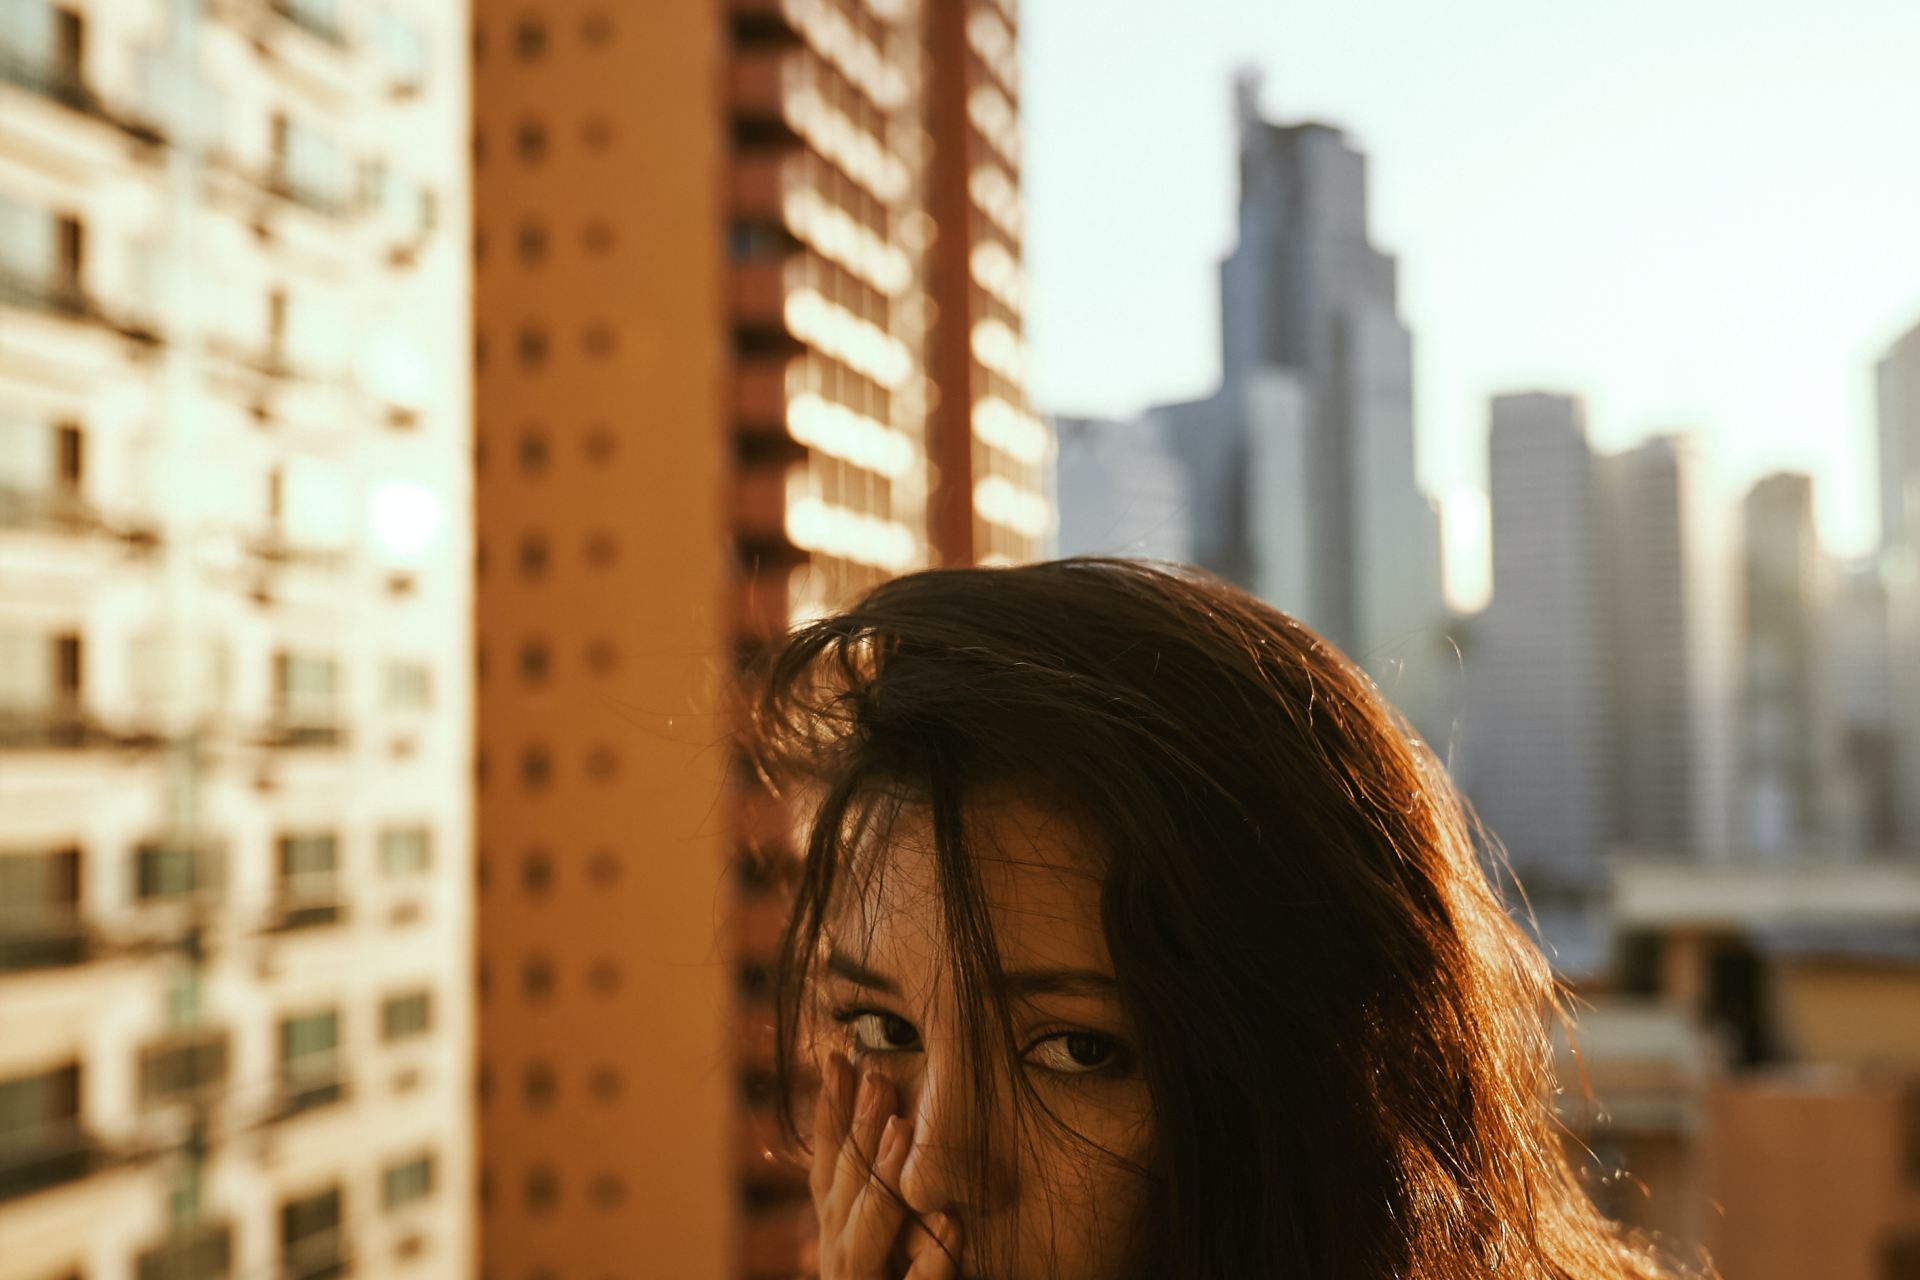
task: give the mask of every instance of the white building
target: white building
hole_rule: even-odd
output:
[[[471,1274],[469,786],[471,597],[466,28],[459,8],[407,0],[204,4],[197,0],[10,0],[0,8],[0,1136],[0,1280],[287,1276]]]

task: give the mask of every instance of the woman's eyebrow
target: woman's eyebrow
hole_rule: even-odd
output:
[[[1068,968],[1010,970],[1004,974],[1008,994],[1013,997],[1048,995],[1113,996],[1117,985],[1112,975],[1089,969]],[[829,954],[825,965],[829,972],[855,984],[895,996],[901,994],[897,984],[836,949]]]

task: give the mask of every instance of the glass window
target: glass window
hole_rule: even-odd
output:
[[[281,1236],[282,1274],[285,1280],[328,1280],[346,1273],[342,1247],[342,1196],[338,1185],[315,1194],[285,1203],[281,1210]]]
[[[185,844],[155,840],[142,843],[135,851],[134,874],[134,897],[141,900],[175,897],[218,886],[218,865],[212,851]]]
[[[388,663],[385,669],[384,699],[389,708],[414,710],[427,708],[431,702],[431,669],[426,663],[395,660]]]
[[[342,1094],[339,1046],[339,1015],[337,1010],[329,1009],[284,1019],[280,1024],[281,1078],[285,1107],[291,1113],[336,1101]]]
[[[162,1102],[219,1085],[227,1079],[230,1038],[225,1031],[214,1031],[151,1046],[142,1051],[140,1066],[142,1100],[147,1103]]]
[[[431,862],[431,830],[423,825],[385,827],[379,834],[380,860],[383,872],[390,876],[408,876],[422,874],[429,870]]]
[[[423,1034],[430,1030],[432,1021],[432,995],[430,991],[423,990],[389,998],[382,1003],[382,1039],[393,1041]]]
[[[383,1173],[383,1202],[388,1209],[423,1198],[432,1193],[435,1177],[435,1159],[431,1154],[388,1166]]]
[[[189,1228],[141,1254],[137,1264],[137,1280],[227,1280],[231,1266],[231,1226],[226,1223],[212,1223]]]
[[[281,716],[292,725],[331,726],[337,717],[341,686],[339,663],[333,659],[314,655],[283,652],[275,656],[275,696]]]

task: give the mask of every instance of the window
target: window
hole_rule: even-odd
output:
[[[231,1226],[226,1223],[209,1223],[185,1229],[140,1255],[137,1264],[137,1280],[227,1280],[231,1266]]]
[[[417,90],[425,79],[427,64],[427,44],[425,32],[387,6],[383,6],[374,16],[372,43],[377,57],[386,66],[393,88],[406,94]]]
[[[67,84],[76,86],[84,82],[85,22],[81,15],[67,8],[55,8],[53,12],[53,73]]]
[[[227,1080],[230,1037],[225,1031],[208,1031],[194,1035],[177,1037],[167,1042],[151,1046],[142,1051],[140,1063],[141,1094],[143,1103],[150,1105],[173,1101],[218,1087]]]
[[[29,513],[43,509],[42,505],[20,499],[73,498],[81,489],[83,460],[81,428],[69,422],[51,426],[39,420],[0,420],[0,519],[6,519],[8,510]]]
[[[51,851],[0,853],[0,972],[79,963],[84,958],[85,942],[79,915],[80,893],[80,856],[78,848],[69,847]]]
[[[57,253],[54,286],[59,294],[69,298],[78,297],[82,291],[85,239],[82,224],[72,216],[60,216],[56,221],[56,235]]]
[[[284,1019],[280,1024],[281,1080],[284,1108],[291,1114],[337,1101],[344,1093],[340,1069],[338,1010],[330,1009]]]
[[[384,700],[389,709],[420,710],[431,706],[432,678],[431,668],[426,663],[395,660],[388,662],[385,669]]]
[[[308,831],[281,835],[277,842],[279,877],[279,906],[282,928],[336,923],[340,913],[340,889],[338,875],[338,835],[331,831]]]
[[[272,181],[275,188],[282,194],[321,213],[331,215],[342,211],[349,202],[353,177],[350,163],[331,137],[317,129],[291,120],[285,113],[276,113],[271,120]]]
[[[218,887],[220,870],[214,850],[178,842],[154,840],[143,843],[136,848],[134,862],[134,897],[142,901],[178,897]]]
[[[80,488],[84,474],[84,446],[81,428],[75,423],[60,423],[54,429],[56,459],[53,477],[58,487],[72,493]]]
[[[384,874],[395,877],[420,875],[429,870],[431,863],[431,830],[423,825],[384,827],[379,834],[380,862]]]
[[[80,1069],[76,1062],[33,1075],[0,1080],[0,1201],[85,1175],[89,1162],[90,1148],[79,1125]]]
[[[433,1191],[435,1176],[435,1159],[430,1153],[414,1159],[387,1166],[383,1174],[383,1204],[389,1209],[426,1197]]]
[[[23,631],[0,631],[0,713],[44,713],[78,702],[81,680],[81,638],[75,633],[48,634]]]
[[[432,1021],[432,996],[430,991],[423,990],[386,999],[382,1006],[382,1038],[389,1042],[421,1035],[430,1030]]]
[[[281,722],[284,739],[295,744],[321,745],[337,742],[340,689],[339,663],[330,658],[284,651],[275,655],[274,690],[277,717]]]
[[[281,1210],[281,1273],[285,1280],[329,1280],[346,1274],[342,1245],[342,1199],[339,1187],[335,1186],[313,1195],[285,1203]]]

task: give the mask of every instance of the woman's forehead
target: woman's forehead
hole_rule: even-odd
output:
[[[1080,825],[1059,812],[1017,795],[998,795],[969,804],[966,818],[972,863],[992,925],[1003,969],[1048,967],[1108,970],[1111,966],[1099,920],[1100,858]],[[929,810],[909,804],[873,833],[828,930],[833,945],[842,952],[918,967],[938,965],[947,952],[937,859]]]

